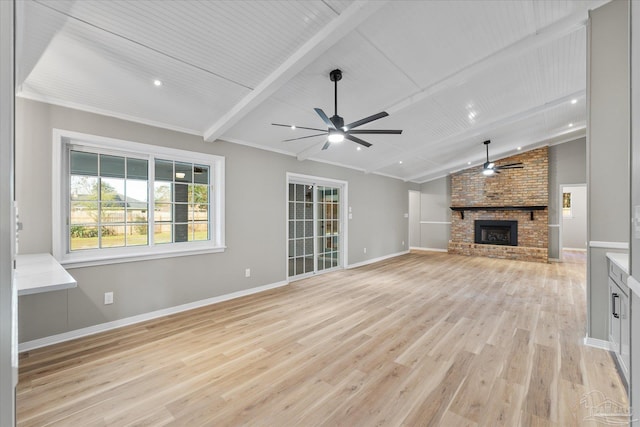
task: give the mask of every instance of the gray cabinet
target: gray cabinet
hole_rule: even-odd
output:
[[[627,285],[627,280],[628,274],[618,265],[609,258],[609,276],[608,280],[609,290],[609,341],[611,345],[611,350],[615,353],[618,362],[627,382],[629,381],[630,363],[630,318],[629,289]]]

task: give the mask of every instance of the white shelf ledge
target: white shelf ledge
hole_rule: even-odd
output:
[[[45,253],[40,254],[31,254],[17,255],[16,259],[15,282],[18,292],[18,296],[28,295],[72,288],[77,287],[77,282],[56,260],[51,254]]]

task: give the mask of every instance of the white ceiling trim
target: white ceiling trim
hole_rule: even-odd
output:
[[[486,131],[508,125],[540,113],[576,98],[584,97],[586,91],[582,90],[555,99],[553,100],[516,113],[508,116],[501,117],[494,121],[479,127],[470,128],[463,131],[432,142],[426,145],[431,146],[445,143],[452,140],[457,140],[469,138],[482,135]],[[369,173],[396,163],[403,158],[410,158],[420,153],[425,148],[424,144],[423,146],[410,150],[392,158],[388,158],[381,162],[371,167],[368,171]],[[415,176],[407,179],[412,180]]]
[[[467,81],[474,75],[519,56],[529,51],[540,47],[550,42],[574,32],[585,26],[587,21],[587,16],[583,13],[575,13],[550,25],[531,35],[524,38],[465,67],[445,77],[441,80],[386,109],[389,114],[394,114],[412,105],[451,87],[455,87]]]
[[[162,122],[147,119],[116,112],[111,110],[107,110],[93,107],[87,105],[45,96],[26,92],[20,89],[15,96],[21,98],[72,109],[95,114],[106,116],[118,119],[137,123],[154,127],[196,136],[202,136],[201,132],[196,130],[175,126]]]
[[[220,137],[228,130],[296,75],[338,41],[354,30],[363,22],[388,2],[386,1],[354,1],[349,7],[309,40],[246,96],[204,132],[204,140],[211,142]]]

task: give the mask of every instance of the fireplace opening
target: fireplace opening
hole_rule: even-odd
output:
[[[505,245],[514,246],[518,246],[517,231],[517,221],[499,220],[477,220],[474,222],[475,228],[475,243],[480,244]]]

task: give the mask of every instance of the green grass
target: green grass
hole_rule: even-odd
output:
[[[96,249],[98,246],[98,237],[71,237],[71,251],[86,249]],[[122,247],[125,243],[125,235],[119,235],[115,236],[102,236],[102,248],[113,247]],[[126,240],[128,246],[134,246],[147,245],[147,235],[128,235]],[[165,232],[163,233],[155,233],[154,238],[155,242],[169,243],[171,238],[171,232]],[[195,240],[207,240],[208,234],[206,231],[195,231]]]

